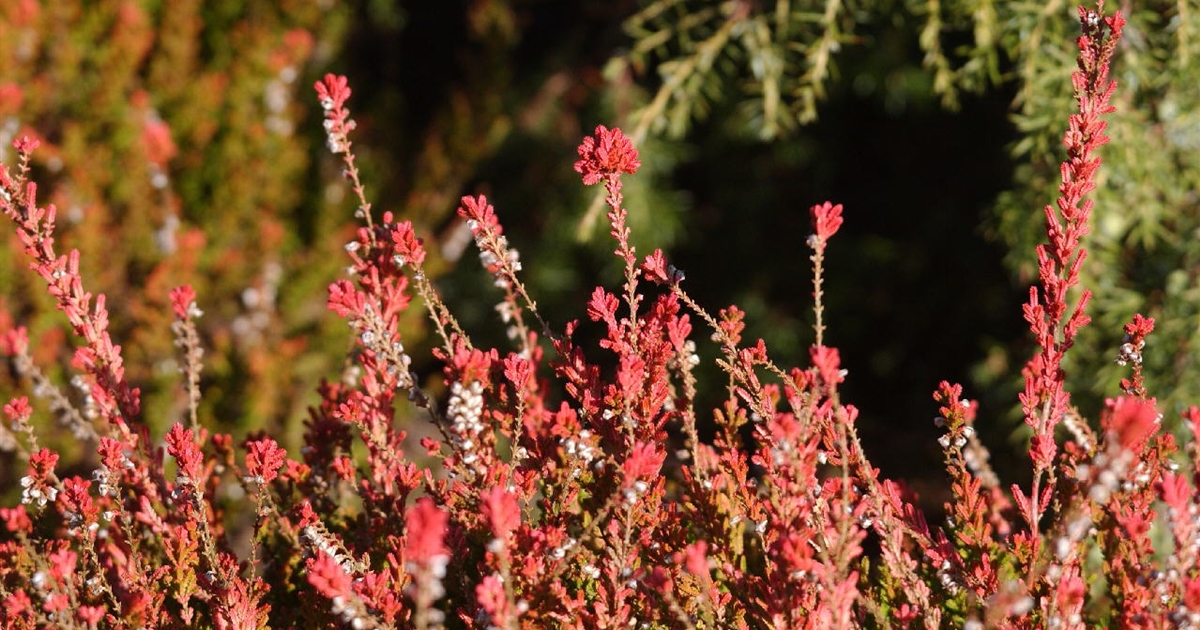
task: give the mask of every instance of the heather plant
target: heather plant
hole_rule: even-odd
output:
[[[1034,247],[1045,235],[1027,213],[1055,191],[1059,178],[1061,123],[1071,111],[1072,32],[1076,27],[1070,3],[917,0],[850,2],[647,0],[624,24],[632,44],[606,68],[613,90],[621,93],[621,122],[639,146],[655,136],[683,137],[697,121],[716,117],[724,134],[784,142],[790,151],[803,151],[807,125],[833,113],[818,106],[838,89],[879,98],[888,110],[918,110],[934,99],[952,111],[978,93],[1012,94],[1008,118],[1019,135],[1010,146],[1015,172],[989,206],[983,230],[989,240],[1004,244],[1006,264],[1022,286],[1038,276]],[[1196,400],[1198,290],[1194,270],[1199,253],[1192,235],[1197,229],[1195,190],[1200,186],[1200,111],[1196,33],[1200,32],[1200,11],[1193,2],[1149,1],[1125,4],[1127,45],[1118,71],[1123,83],[1119,108],[1110,118],[1109,134],[1124,148],[1108,155],[1103,186],[1094,192],[1097,204],[1131,209],[1101,216],[1086,242],[1093,261],[1081,271],[1088,286],[1106,286],[1091,304],[1098,326],[1084,329],[1076,342],[1086,348],[1079,356],[1093,357],[1112,348],[1129,313],[1139,311],[1159,319],[1160,352],[1146,356],[1146,376],[1174,384],[1158,394],[1165,410],[1174,416]],[[1111,364],[1067,371],[1071,389],[1094,405],[1102,401],[1121,378],[1121,366]],[[1016,382],[1000,372],[981,365],[977,385]],[[597,202],[581,223],[580,232],[588,235],[603,206]],[[996,344],[992,350],[1018,364],[1012,350]]]
[[[278,423],[303,411],[285,404],[300,397],[294,379],[321,374],[331,361],[321,361],[313,347],[333,346],[332,337],[320,335],[306,302],[335,268],[327,244],[304,236],[349,227],[346,221],[331,223],[322,196],[301,185],[320,137],[304,123],[309,67],[315,59],[324,64],[341,40],[346,10],[324,2],[58,1],[13,0],[0,5],[0,160],[16,160],[10,142],[23,136],[38,138],[43,147],[29,159],[46,198],[60,208],[57,237],[64,246],[78,250],[82,267],[89,269],[90,290],[108,295],[114,334],[123,341],[131,379],[141,386],[146,422],[159,434],[187,407],[173,382],[178,361],[172,345],[167,290],[188,282],[207,298],[208,318],[196,322],[207,352],[208,393],[201,403],[214,421],[236,416],[251,430]],[[11,312],[25,314],[36,366],[52,379],[69,374],[70,348],[43,289],[20,274],[0,274],[0,298]],[[26,266],[16,240],[0,238],[0,259],[12,270]],[[309,368],[286,370],[306,347]],[[61,449],[71,445],[47,435]]]
[[[154,433],[110,328],[106,298],[88,291],[78,251],[62,252],[55,238],[57,207],[39,200],[30,165],[39,143],[26,135],[12,143],[18,160],[0,171],[0,202],[28,262],[80,341],[72,365],[86,394],[82,405],[39,376],[33,393],[7,402],[4,443],[27,463],[20,504],[1,509],[0,586],[5,627],[698,628],[1047,628],[1200,626],[1200,499],[1195,486],[1196,441],[1181,449],[1167,432],[1142,372],[1143,356],[1153,350],[1154,320],[1131,313],[1117,356],[1130,373],[1103,408],[1086,413],[1072,403],[1063,361],[1086,324],[1090,292],[1081,282],[1105,127],[1116,85],[1108,76],[1125,19],[1081,7],[1078,64],[1072,83],[1078,110],[1069,116],[1058,199],[1041,213],[1048,239],[1037,247],[1038,279],[1022,309],[1038,350],[1025,366],[1020,405],[1030,432],[1031,484],[1003,486],[973,425],[978,407],[957,384],[942,382],[934,392],[952,498],[945,523],[929,524],[902,481],[882,478],[858,440],[857,409],[839,393],[848,375],[825,337],[824,269],[837,261],[836,234],[853,213],[829,201],[810,207],[815,329],[807,366],[777,365],[763,341],[744,339],[745,312],[733,305],[712,313],[690,296],[685,275],[660,249],[641,256],[631,243],[623,184],[642,167],[638,149],[622,131],[600,126],[580,143],[574,168],[586,186],[602,186],[610,234],[624,280],[614,292],[597,286],[585,304],[585,318],[559,326],[539,308],[522,279],[522,260],[486,196],[464,196],[458,210],[496,287],[495,308],[512,347],[481,346],[456,319],[426,269],[428,254],[412,223],[373,209],[355,156],[348,79],[330,74],[315,85],[329,145],[353,191],[359,228],[344,246],[350,273],[328,286],[327,305],[347,326],[355,343],[342,378],[319,385],[320,402],[310,410],[303,447],[290,454],[267,434],[240,440],[209,430],[203,407],[202,293],[185,284],[168,292],[188,412],[161,435]],[[425,312],[436,335],[446,395],[430,391],[414,373],[401,324],[413,309]],[[96,450],[80,476],[40,441],[48,429],[36,407],[50,408]],[[32,363],[28,330],[5,319],[0,349],[22,365]],[[701,439],[696,401],[703,389],[722,389],[725,400],[711,413],[716,435]],[[725,382],[699,383],[700,337],[712,339]],[[416,415],[432,429],[414,445],[396,420]],[[254,520],[244,539],[230,523],[240,516]],[[1183,414],[1192,431],[1200,429],[1200,407]]]

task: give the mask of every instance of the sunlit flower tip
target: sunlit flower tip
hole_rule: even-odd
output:
[[[647,256],[641,267],[643,273],[647,279],[658,284],[669,284],[677,282],[674,278],[678,277],[681,282],[683,274],[672,265],[667,264],[665,258],[661,249],[656,249],[651,255]]]
[[[826,201],[822,204],[815,205],[810,208],[810,214],[815,235],[818,242],[814,243],[810,238],[809,245],[815,248],[819,243],[823,243],[836,234],[843,221],[842,214],[843,206]]]
[[[602,125],[598,125],[593,136],[585,137],[577,149],[581,159],[575,163],[574,169],[583,176],[583,184],[590,185],[597,183],[609,175],[634,174],[642,164],[638,159],[638,153],[631,140],[618,127],[610,130]]]
[[[21,155],[27,155],[31,153],[40,146],[40,140],[23,135],[12,142],[11,146]]]
[[[449,516],[434,504],[432,500],[426,497],[421,499],[406,512],[406,534],[405,551],[408,561],[418,564],[433,563],[437,558],[446,556],[447,550],[443,543]]]
[[[196,291],[189,285],[183,285],[170,291],[169,296],[171,303],[172,309],[177,317],[182,320],[187,319],[195,315],[199,310],[195,303],[196,297]]]

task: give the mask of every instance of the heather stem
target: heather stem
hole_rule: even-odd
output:
[[[638,327],[637,311],[640,299],[637,293],[637,278],[638,272],[635,248],[628,242],[630,230],[626,224],[627,211],[622,207],[623,199],[619,174],[609,174],[604,180],[607,193],[606,201],[611,210],[608,215],[612,225],[611,235],[618,241],[618,247],[615,252],[625,263],[625,300],[630,312],[629,318],[631,334],[631,345],[636,353],[638,345],[637,331]]]
[[[815,323],[814,322],[815,340],[814,345],[823,347],[823,336],[825,329],[823,322],[823,262],[825,247],[825,241],[817,237],[813,245],[814,252],[810,259],[813,264],[813,291]]]
[[[1061,169],[1060,194],[1055,206],[1045,206],[1045,214],[1048,243],[1037,247],[1041,291],[1034,289],[1023,313],[1041,349],[1027,366],[1025,387],[1021,400],[1026,422],[1034,431],[1030,451],[1034,466],[1031,493],[1025,501],[1024,513],[1035,546],[1039,544],[1044,489],[1054,486],[1054,462],[1058,453],[1053,432],[1069,405],[1069,393],[1065,391],[1061,357],[1071,348],[1078,332],[1090,320],[1084,312],[1091,293],[1085,290],[1073,307],[1067,301],[1068,292],[1079,284],[1079,272],[1087,253],[1081,239],[1089,232],[1088,224],[1092,203],[1084,198],[1096,185],[1094,176],[1101,162],[1094,152],[1109,139],[1104,134],[1106,124],[1100,117],[1115,110],[1108,104],[1116,86],[1108,77],[1111,61],[1124,21],[1119,12],[1108,18],[1102,17],[1103,1],[1095,11],[1079,8],[1083,34],[1079,39],[1078,69],[1071,75],[1079,112],[1071,116],[1064,138],[1068,156]],[[1036,576],[1030,575],[1027,584],[1033,586]]]

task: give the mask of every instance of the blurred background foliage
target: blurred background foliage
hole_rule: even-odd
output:
[[[749,312],[749,335],[764,337],[781,363],[803,363],[811,338],[807,208],[828,198],[846,204],[846,223],[827,260],[829,337],[851,372],[846,399],[860,406],[868,450],[889,475],[939,475],[931,393],[941,378],[966,382],[968,395],[982,399],[981,426],[1003,464],[1021,456],[1013,393],[1029,349],[1019,308],[1033,279],[1033,246],[1042,239],[1042,206],[1054,201],[1078,30],[1073,2],[850,0],[601,0],[315,1],[15,0],[0,4],[0,141],[33,132],[46,141],[34,167],[61,212],[62,244],[82,249],[89,288],[110,294],[115,337],[125,346],[132,377],[146,390],[146,418],[157,435],[183,412],[165,297],[170,287],[191,281],[199,292],[206,345],[205,412],[219,431],[269,430],[294,449],[318,379],[337,378],[348,346],[343,324],[324,311],[324,286],[340,273],[353,219],[337,165],[326,152],[310,84],[327,71],[346,73],[355,92],[356,145],[374,206],[414,221],[431,248],[431,273],[468,330],[503,347],[507,342],[491,308],[499,300],[453,212],[460,194],[486,193],[495,204],[542,308],[557,325],[578,317],[591,286],[619,282],[596,191],[582,188],[570,168],[579,139],[600,123],[625,129],[640,147],[644,169],[627,181],[626,200],[640,253],[660,246],[688,276],[689,289],[714,310],[735,302]],[[1139,310],[1160,322],[1146,354],[1149,386],[1172,412],[1200,398],[1195,360],[1200,342],[1199,81],[1200,2],[1181,0],[1121,5],[1130,21],[1113,76],[1120,82],[1089,244],[1093,323],[1073,355],[1069,376],[1083,413],[1094,417],[1104,396],[1115,394],[1121,371],[1113,362],[1123,323]],[[40,364],[67,378],[71,341],[9,238],[1,241],[3,305],[33,331]],[[409,347],[422,360],[423,320],[415,310]],[[427,359],[419,367],[436,390],[437,366]],[[723,396],[722,380],[711,380],[710,402]],[[12,379],[0,379],[5,396],[16,389]]]

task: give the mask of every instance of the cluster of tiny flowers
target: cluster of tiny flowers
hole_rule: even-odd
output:
[[[451,395],[448,402],[447,415],[451,422],[453,431],[461,440],[459,445],[464,452],[463,463],[468,464],[474,463],[478,456],[472,452],[476,444],[476,440],[484,428],[482,418],[484,404],[483,397],[483,385],[478,381],[473,381],[468,385],[464,386],[461,382],[455,381],[451,387]]]
[[[57,497],[57,489],[52,486],[46,486],[43,490],[31,476],[25,476],[21,478],[20,483],[23,489],[22,496],[22,503],[26,505],[36,504],[39,509],[44,507],[49,503],[53,503]]]
[[[79,392],[81,399],[82,415],[89,420],[94,420],[98,418],[99,413],[92,395],[92,389],[86,378],[81,375],[74,375],[71,380],[71,385]],[[36,387],[34,393],[38,396],[44,398],[53,398],[53,394],[45,391],[38,392],[45,387],[52,387],[48,381],[40,384]]]
[[[340,545],[330,537],[320,528],[310,525],[303,528],[302,535],[310,545],[319,551],[324,553],[332,559],[347,573],[352,575],[356,573],[357,569],[354,559],[342,553]]]
[[[446,575],[450,556],[446,554],[437,554],[430,557],[424,567],[411,561],[405,563],[405,570],[417,578],[406,587],[407,594],[414,599],[418,597],[417,589],[424,589],[429,598],[433,601],[440,599],[446,594],[443,581]],[[440,623],[445,614],[435,609],[431,609],[429,613],[440,618],[434,623]]]
[[[694,340],[689,339],[685,341],[681,355],[673,360],[672,367],[679,369],[692,369],[699,365],[701,360],[697,352],[696,344]]]
[[[514,272],[522,271],[522,264],[520,260],[519,251],[515,248],[507,248],[507,238],[503,235],[497,235],[495,244],[498,252],[502,252],[509,269]],[[496,253],[487,249],[481,249],[479,256],[482,264],[489,269],[500,267],[500,261]],[[500,288],[506,288],[510,286],[510,282],[503,274],[496,272],[494,284]],[[484,235],[481,231],[476,243],[481,247],[484,245]],[[477,222],[473,221],[468,221],[468,225]]]
[[[356,124],[353,119],[346,121],[346,130],[339,132],[336,122],[327,118],[323,124],[327,138],[326,146],[333,154],[340,154],[345,152],[348,146],[348,142],[345,131],[353,129]],[[333,106],[333,102],[329,99],[322,99],[321,105],[328,112]]]
[[[100,496],[107,496],[115,498],[119,496],[119,482],[120,474],[111,470],[106,466],[102,465],[92,473],[92,479],[97,482],[97,488]],[[127,458],[123,460],[127,468],[134,468],[134,463]]]
[[[937,574],[939,582],[950,594],[958,594],[960,586],[951,573],[951,564],[949,560],[945,560],[938,569]]]
[[[365,630],[370,627],[369,620],[360,612],[358,602],[341,596],[334,596],[331,600],[331,612],[338,616],[354,630]]]
[[[596,449],[591,445],[590,441],[592,434],[589,430],[584,429],[579,432],[578,439],[567,436],[562,439],[565,454],[572,458],[576,458],[582,462],[584,468],[590,465],[596,458]],[[574,474],[578,474],[579,469],[577,467]]]
[[[1121,366],[1125,366],[1130,364],[1137,365],[1141,365],[1143,360],[1141,352],[1144,348],[1145,344],[1145,339],[1139,340],[1134,344],[1127,334],[1124,343],[1120,346],[1116,363]]]
[[[415,394],[414,390],[416,382],[410,368],[412,359],[405,351],[403,343],[398,339],[387,345],[381,341],[389,336],[387,326],[375,309],[368,304],[362,309],[363,317],[349,319],[350,326],[356,331],[363,346],[370,348],[379,356],[387,359],[386,371],[397,378],[397,388],[410,391],[410,398]]]
[[[645,481],[641,480],[636,480],[631,486],[623,491],[623,497],[626,505],[631,506],[635,505],[641,497],[645,494],[649,487]]]
[[[937,441],[942,448],[946,449],[950,448],[952,443],[955,448],[960,449],[966,446],[969,438],[974,432],[973,427],[967,426],[963,427],[962,434],[952,439],[950,434],[945,434],[939,437]]]
[[[287,111],[291,101],[291,87],[298,75],[296,68],[291,65],[286,65],[278,72],[277,76],[268,81],[265,88],[263,98],[268,114],[264,122],[265,128],[278,135],[289,136],[293,133],[293,122],[288,116]]]

